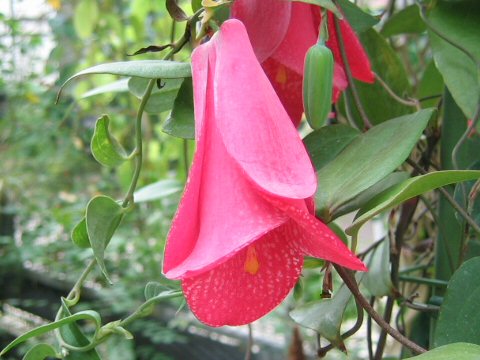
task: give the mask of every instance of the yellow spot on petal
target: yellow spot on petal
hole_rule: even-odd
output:
[[[246,260],[244,266],[245,271],[251,274],[251,275],[255,275],[258,272],[259,268],[259,263],[256,251],[254,246],[250,245],[247,249]]]
[[[287,80],[287,74],[285,66],[281,65],[279,65],[275,79],[277,83],[284,85],[286,84]]]

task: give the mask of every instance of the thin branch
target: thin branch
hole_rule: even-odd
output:
[[[412,99],[405,99],[397,95],[381,77],[376,73],[374,73],[375,78],[379,83],[387,92],[393,99],[402,104],[407,106],[414,107],[418,110],[420,110],[420,104],[419,100],[411,98]]]
[[[406,347],[418,354],[428,351],[406,337],[384,320],[381,315],[376,312],[370,304],[369,302],[361,293],[354,277],[350,271],[338,265],[334,265],[338,273],[352,293],[355,298],[379,326],[383,329],[390,335]]]
[[[367,322],[367,344],[368,348],[369,360],[374,360],[373,355],[373,351],[372,332],[372,318],[368,315]],[[373,309],[375,301],[375,297],[371,296],[369,304]]]
[[[248,338],[247,347],[245,355],[244,360],[251,360],[252,356],[253,337],[253,332],[251,324],[247,324],[248,330]]]
[[[372,124],[369,119],[361,102],[358,92],[356,88],[347,56],[344,42],[339,21],[335,16],[334,19],[334,23],[337,37],[339,45],[340,52],[350,89],[354,98],[355,103],[363,122],[366,129],[372,128]]]

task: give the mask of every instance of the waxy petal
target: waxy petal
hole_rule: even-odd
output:
[[[242,21],[247,29],[251,44],[257,57],[259,62],[261,62],[270,57],[283,40],[286,34],[290,20],[290,11],[291,5],[290,1],[268,0],[236,0],[233,4],[231,11],[231,16]]]
[[[214,83],[216,96],[223,99],[216,102],[217,124],[228,152],[251,179],[256,184],[266,192],[289,198],[302,199],[312,196],[316,189],[316,179],[313,167],[299,136],[289,117],[255,57],[242,23],[237,20],[230,20],[223,25],[215,44],[216,48],[217,64]]]
[[[185,296],[191,310],[201,321],[211,326],[234,325],[241,325],[249,323],[259,318],[273,309],[286,297],[297,281],[300,275],[303,263],[303,256],[293,243],[295,238],[293,231],[296,227],[295,223],[290,222],[270,232],[254,243],[254,249],[258,263],[258,269],[256,273],[252,274],[245,269],[245,264],[248,259],[247,254],[250,249],[246,248],[221,265],[203,274],[185,279],[182,284]]]
[[[358,80],[369,83],[373,83],[375,79],[373,74],[368,56],[365,51],[356,34],[346,20],[339,20],[346,54],[353,77]],[[328,11],[328,17],[329,39],[327,42],[327,46],[331,49],[334,56],[335,62],[344,67],[344,64],[341,55],[335,24],[335,15]]]

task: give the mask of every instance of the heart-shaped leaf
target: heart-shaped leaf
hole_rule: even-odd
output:
[[[193,88],[191,79],[187,78],[183,81],[176,98],[174,102],[172,110],[169,116],[163,125],[162,130],[166,133],[173,136],[188,139],[194,139],[195,133],[194,111],[193,104]]]
[[[82,218],[82,220],[76,224],[72,231],[71,236],[72,240],[74,244],[81,248],[90,248],[90,241],[88,237],[88,235],[85,218]]]
[[[95,258],[103,273],[109,282],[110,280],[104,262],[104,252],[115,231],[119,225],[124,215],[125,211],[118,203],[109,197],[101,195],[91,199],[87,206],[86,215],[86,223],[88,235]]]
[[[117,166],[123,163],[127,158],[127,154],[123,148],[109,131],[109,124],[110,120],[108,115],[104,115],[98,119],[95,126],[95,130],[91,142],[91,150],[94,157],[99,163],[105,166]]]

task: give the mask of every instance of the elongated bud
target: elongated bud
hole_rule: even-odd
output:
[[[331,108],[334,64],[333,54],[330,49],[321,43],[317,43],[308,50],[305,60],[303,86],[303,101],[306,117],[309,124],[313,129],[317,129],[324,125],[328,117]]]

